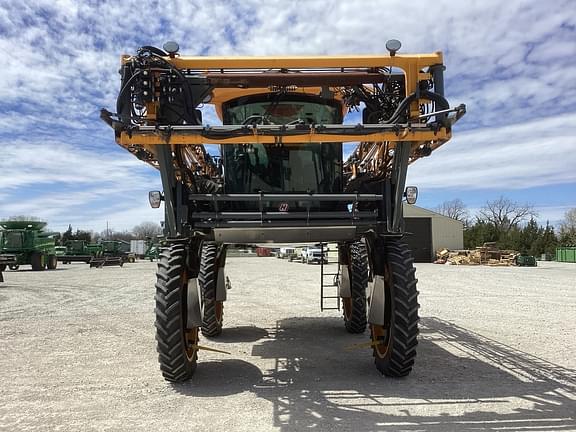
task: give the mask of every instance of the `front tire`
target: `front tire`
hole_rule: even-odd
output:
[[[202,296],[203,317],[201,330],[203,335],[209,337],[217,337],[222,333],[223,319],[223,301],[216,301],[216,296],[218,276],[218,272],[223,270],[219,267],[218,256],[218,248],[217,244],[211,243],[205,243],[202,248],[202,253],[198,281]]]
[[[182,382],[188,380],[195,372],[197,364],[198,328],[186,329],[187,317],[188,273],[186,265],[186,253],[184,244],[177,244],[171,246],[161,254],[158,266],[155,301],[156,305],[155,309],[156,319],[155,323],[158,357],[162,374],[167,381],[176,382]]]
[[[49,270],[53,270],[57,268],[57,262],[58,264],[57,257],[54,255],[48,255],[47,267]]]
[[[400,377],[407,376],[411,371],[415,360],[418,332],[418,311],[419,305],[417,301],[418,292],[416,288],[417,282],[410,249],[404,244],[397,241],[388,241],[384,246],[377,249],[376,259],[385,259],[385,325],[381,326],[371,324],[371,335],[376,367],[382,374],[393,377]]]

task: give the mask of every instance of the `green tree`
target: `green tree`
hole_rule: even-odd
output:
[[[477,246],[481,246],[483,243],[488,242],[498,241],[498,233],[493,225],[487,222],[480,219],[477,219],[475,223],[467,228],[464,232],[464,244],[465,248],[469,249],[473,249]]]
[[[79,230],[78,228],[74,234],[71,224],[68,228],[61,236],[60,244],[65,245],[68,241],[73,240],[83,240],[90,244],[92,237],[92,233],[89,231]]]
[[[62,235],[61,240],[61,244],[64,245],[70,240],[71,240],[73,236],[73,232],[72,227],[70,224],[68,228]]]
[[[559,243],[553,227],[548,222],[545,227],[539,226],[536,220],[532,218],[523,226],[516,225],[508,228],[505,232],[497,228],[493,223],[477,218],[476,222],[472,225],[468,226],[464,233],[464,243],[466,248],[471,249],[481,245],[486,242],[495,242],[500,249],[507,250],[513,250],[538,257],[545,253],[554,256],[555,250]]]
[[[537,224],[536,220],[532,217],[529,222],[525,225],[521,231],[519,244],[514,248],[518,251],[522,253],[533,255],[532,251],[533,252],[538,245],[539,240],[543,234],[543,229]]]
[[[542,238],[542,248],[540,253],[546,253],[547,255],[554,256],[556,249],[559,245],[559,242],[554,229],[551,225],[547,222]]]

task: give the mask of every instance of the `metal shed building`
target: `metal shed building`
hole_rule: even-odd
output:
[[[413,255],[416,262],[432,262],[435,258],[435,252],[440,249],[463,249],[463,231],[464,227],[462,222],[414,205],[409,205],[405,203],[404,208],[405,229],[406,233],[404,240],[412,250]]]

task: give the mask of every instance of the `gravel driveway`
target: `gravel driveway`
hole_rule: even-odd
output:
[[[190,383],[175,385],[164,382],[157,367],[154,336],[153,302],[155,263],[140,262],[119,268],[89,269],[87,265],[73,264],[41,273],[24,270],[5,273],[6,282],[0,285],[0,429],[10,431],[40,430],[55,431],[165,431],[213,431],[390,430],[429,431],[528,430],[533,431],[576,430],[576,264],[542,263],[536,268],[495,268],[418,264],[421,330],[416,368],[406,379],[390,379],[377,374],[369,349],[346,350],[350,345],[367,341],[369,336],[346,334],[339,311],[319,311],[319,267],[269,258],[229,258],[226,268],[233,287],[225,307],[225,330],[219,339],[201,341],[203,345],[229,351],[231,355],[202,352],[197,372]]]

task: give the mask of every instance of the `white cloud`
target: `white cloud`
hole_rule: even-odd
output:
[[[68,183],[72,185],[100,185],[105,186],[111,183],[117,185],[138,185],[145,186],[151,183],[150,175],[154,170],[127,153],[119,153],[110,143],[110,148],[103,148],[99,151],[85,149],[81,146],[50,140],[30,142],[18,139],[13,141],[1,140],[2,156],[0,160],[0,189],[7,190],[17,187],[56,183]]]
[[[562,206],[538,206],[534,208],[538,214],[537,220],[544,225],[547,221],[553,226],[558,227],[560,223],[564,220],[565,215],[567,211],[573,208],[576,208],[576,201],[572,206],[568,205]]]
[[[576,114],[566,114],[561,116],[546,118],[525,123],[495,128],[482,128],[460,133],[456,130],[453,139],[432,154],[430,158],[420,159],[410,166],[408,182],[415,184],[421,184],[429,188],[449,188],[507,190],[576,182]]]
[[[159,177],[155,169],[135,158],[126,152],[115,149],[111,143],[109,149],[101,148],[82,147],[56,141],[32,142],[16,140],[11,142],[1,141],[2,155],[0,159],[0,219],[16,215],[32,215],[48,221],[53,228],[65,229],[69,223],[81,229],[104,230],[107,220],[115,229],[129,229],[142,220],[163,220],[162,212],[152,211],[147,204],[147,191],[160,188]]]

